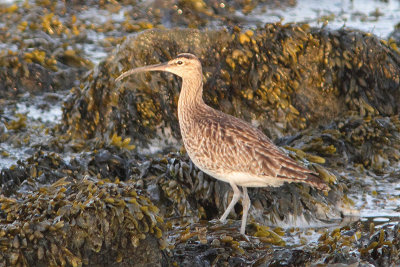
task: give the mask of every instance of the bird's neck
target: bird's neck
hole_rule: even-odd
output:
[[[202,97],[203,89],[203,83],[201,77],[189,77],[187,78],[183,78],[182,83],[182,87],[179,98],[178,105],[178,116],[180,123],[186,120],[192,115],[193,115],[195,110],[197,110],[205,104]]]
[[[203,86],[202,79],[196,78],[197,77],[192,78],[188,77],[190,78],[183,78],[182,82],[182,86],[179,98],[178,107],[184,108],[188,107],[192,107],[197,105],[200,104],[204,104],[202,96],[203,90]]]

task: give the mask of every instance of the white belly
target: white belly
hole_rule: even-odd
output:
[[[208,174],[219,180],[230,183],[233,183],[239,186],[248,187],[268,187],[266,186],[278,187],[284,184],[285,180],[274,177],[266,176],[257,176],[252,174],[240,172],[234,172],[225,174],[209,173],[205,171]]]

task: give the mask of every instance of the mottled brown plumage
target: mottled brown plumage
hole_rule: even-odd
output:
[[[230,183],[234,192],[231,202],[222,216],[220,221],[225,221],[230,212],[240,197],[241,193],[237,186],[243,186],[243,213],[241,229],[241,234],[245,233],[246,220],[250,204],[250,200],[247,193],[247,187],[281,186],[285,182],[303,182],[322,190],[328,189],[327,185],[313,172],[299,164],[284,153],[265,135],[261,131],[249,124],[237,118],[214,109],[205,104],[202,97],[203,84],[202,79],[202,69],[200,61],[192,54],[185,53],[179,55],[174,59],[165,63],[133,69],[124,73],[116,79],[118,81],[131,74],[146,71],[167,71],[182,77],[182,87],[178,104],[178,117],[183,141],[188,155],[198,168],[217,179]]]

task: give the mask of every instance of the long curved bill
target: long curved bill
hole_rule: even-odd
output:
[[[118,82],[125,78],[126,77],[136,73],[144,72],[149,71],[165,71],[167,66],[168,66],[168,62],[163,63],[141,67],[129,70],[123,73],[118,77],[117,77],[115,81]]]

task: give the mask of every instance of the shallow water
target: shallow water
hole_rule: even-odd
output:
[[[16,105],[17,109],[17,113],[24,113],[30,119],[37,120],[42,122],[57,123],[61,121],[62,113],[61,107],[59,103],[53,105],[48,108],[44,109],[34,105],[30,105],[26,103],[19,103]]]
[[[369,191],[365,191],[360,194],[354,194],[351,196],[355,203],[355,208],[360,210],[360,217],[364,220],[371,220],[377,223],[387,222],[393,220],[398,221],[400,217],[400,182],[381,181],[367,177],[366,178],[369,184],[370,185],[366,188]]]
[[[285,7],[277,9],[270,9],[267,7],[260,7],[252,12],[252,18],[263,23],[281,21],[284,23],[296,22],[297,23],[308,23],[312,26],[320,27],[327,23],[326,26],[332,29],[344,28],[352,28],[372,33],[382,38],[388,38],[389,34],[394,30],[394,26],[399,23],[400,17],[400,2],[392,0],[385,1],[367,0],[345,0],[337,1],[297,0],[297,4],[292,7]],[[243,17],[243,13],[239,12],[237,14]]]
[[[26,128],[35,128],[35,130],[29,133],[30,143],[27,147],[17,141],[17,144],[11,144],[3,142],[0,142],[0,169],[9,167],[16,164],[18,160],[23,160],[31,156],[32,152],[29,145],[38,144],[45,141],[48,137],[44,132],[44,127],[51,128],[61,122],[62,114],[62,99],[64,99],[66,92],[61,93],[50,93],[34,96],[35,95],[26,94],[19,99],[18,102],[11,101],[4,109],[3,116],[9,120],[17,120],[16,114],[21,114],[25,115],[27,119],[27,124]],[[4,131],[5,133],[9,132],[5,126]]]

